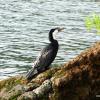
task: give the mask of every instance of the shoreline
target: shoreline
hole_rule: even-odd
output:
[[[0,81],[0,90],[1,88],[0,96],[0,100],[66,100],[66,98],[70,99],[71,100],[80,100],[81,97],[82,99],[83,100],[87,100],[88,97],[88,100],[94,100],[96,99],[96,95],[99,95],[100,93],[100,42],[99,42],[97,43],[96,43],[91,47],[85,50],[80,54],[76,57],[71,60],[72,61],[67,62],[59,67],[51,68],[48,70],[40,74],[33,78],[31,82],[28,82],[25,78],[21,76],[17,76],[4,80]],[[28,99],[25,99],[26,98]]]

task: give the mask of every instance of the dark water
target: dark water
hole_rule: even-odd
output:
[[[55,61],[53,62],[58,64],[63,63],[71,59],[95,42],[95,41],[100,40],[100,36],[98,36],[92,32],[87,32],[84,23],[84,17],[94,12],[100,13],[100,4],[99,0],[0,0],[0,79],[2,79],[22,73],[26,72],[29,68],[31,68],[32,63],[35,59],[41,49],[49,43],[48,38],[48,33],[50,29],[59,26],[65,27],[66,29],[62,32],[58,34],[58,42],[59,40],[60,48],[58,54]]]

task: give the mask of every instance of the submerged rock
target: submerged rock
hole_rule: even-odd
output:
[[[52,68],[40,74],[31,81],[32,82],[27,83],[24,77],[19,76],[10,78],[5,80],[0,81],[0,100],[94,100],[99,99],[100,91],[100,42],[99,42],[95,44],[95,45],[88,49],[83,52],[75,58],[67,63],[63,65],[58,68]]]

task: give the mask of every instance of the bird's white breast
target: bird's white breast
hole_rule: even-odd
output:
[[[58,30],[55,30],[53,33],[53,38],[56,39],[56,35],[58,32]]]

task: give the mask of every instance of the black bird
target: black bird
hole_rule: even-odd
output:
[[[42,50],[40,54],[37,58],[35,62],[33,64],[32,68],[26,75],[26,79],[30,81],[31,81],[33,77],[42,72],[48,69],[50,65],[54,60],[57,54],[59,45],[58,42],[54,37],[55,34],[63,30],[65,28],[53,28],[55,29],[51,29],[49,33],[49,39],[50,43]]]

